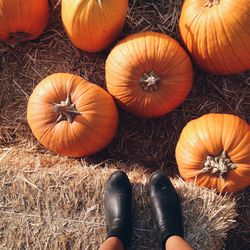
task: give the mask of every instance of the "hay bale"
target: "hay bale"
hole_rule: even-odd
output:
[[[48,155],[38,154],[34,156],[28,153],[12,150],[1,159],[0,178],[0,215],[1,219],[0,234],[0,248],[12,249],[96,249],[105,238],[103,202],[103,195],[105,183],[110,174],[117,169],[126,169],[124,165],[104,163],[104,168],[97,165],[89,165],[85,162],[73,161],[66,158]],[[183,213],[185,224],[186,238],[195,249],[222,249],[228,230],[234,226],[236,217],[235,200],[227,196],[220,196],[210,190],[202,188],[186,183],[180,179],[174,179],[173,181],[182,200]],[[148,196],[148,188],[147,184],[150,173],[135,165],[131,170],[127,169],[127,173],[133,185],[134,203],[134,216],[133,249],[160,249],[155,233],[152,228],[151,213]]]

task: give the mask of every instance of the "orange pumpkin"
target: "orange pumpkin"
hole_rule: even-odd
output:
[[[226,114],[208,114],[189,122],[184,128],[180,136],[176,149],[176,158],[181,176],[187,181],[194,181],[199,185],[213,189],[217,189],[220,192],[236,192],[250,185],[250,127],[246,122],[237,116]]]
[[[29,99],[27,113],[27,119],[33,133],[40,143],[49,149],[61,155],[72,157],[88,156],[100,150],[110,143],[116,131],[118,120],[118,113],[114,102],[111,96],[100,87],[87,81],[81,77],[65,73],[59,73],[48,76],[37,85]]]
[[[250,69],[250,1],[246,0],[235,1],[231,0],[185,0],[182,10],[179,25],[181,35],[184,42],[198,65],[205,70],[217,74],[225,74],[238,73]]]
[[[124,27],[126,15],[128,7],[128,0],[62,0],[62,20],[65,30],[71,41],[74,45],[80,49],[85,51],[94,52],[101,51],[113,42],[119,35]]]
[[[136,34],[129,36],[120,42],[111,52],[106,61],[106,84],[108,90],[114,97],[122,108],[138,116],[145,117],[155,117],[163,115],[171,111],[183,101],[190,91],[192,84],[192,80],[193,74],[191,61],[185,52],[175,40],[164,34],[153,32],[145,32]]]
[[[36,39],[42,33],[46,26],[48,21],[49,12],[48,5],[48,0],[0,0],[0,40],[15,43]]]

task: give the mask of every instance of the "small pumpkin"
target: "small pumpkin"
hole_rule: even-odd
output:
[[[128,0],[62,0],[62,21],[66,32],[72,43],[77,47],[82,50],[90,52],[97,52],[102,50],[111,44],[119,35],[124,27],[126,15],[128,7]]]
[[[129,36],[123,40],[112,50],[107,59],[106,64],[106,82],[107,88],[111,95],[115,98],[119,105],[127,111],[138,116],[145,117],[157,117],[165,114],[171,111],[183,101],[191,90],[193,74],[191,61],[186,53],[174,39],[164,34],[153,32],[143,32],[135,34]]]
[[[40,143],[52,151],[64,156],[75,157],[88,156],[100,150],[110,143],[116,131],[118,120],[118,113],[114,102],[111,96],[100,87],[78,76],[66,73],[57,73],[47,77],[37,85],[29,99],[27,111],[27,117],[28,123],[34,135]]]
[[[0,40],[6,41],[12,43],[16,43],[35,39],[42,34],[48,22],[49,12],[48,4],[48,0],[0,0]]]
[[[180,32],[183,40],[195,61],[200,67],[206,71],[218,74],[226,74],[239,73],[244,71],[250,69],[250,14],[250,0],[244,0],[237,1],[227,0],[185,0],[181,13],[179,24]]]
[[[180,174],[186,181],[193,181],[202,186],[209,188],[218,190],[220,192],[236,192],[250,185],[250,126],[242,119],[236,116],[227,114],[215,114],[211,113],[191,121],[186,125],[181,133],[179,140],[176,147],[176,158]]]

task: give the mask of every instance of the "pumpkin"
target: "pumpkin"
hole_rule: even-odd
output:
[[[114,102],[111,96],[99,86],[92,84],[86,80],[78,76],[66,73],[59,73],[48,76],[37,85],[28,101],[27,116],[28,123],[34,135],[41,144],[54,152],[64,156],[75,157],[88,156],[100,150],[110,143],[116,131],[118,120],[118,113]]]
[[[129,36],[123,40],[112,50],[107,59],[106,64],[106,84],[109,92],[116,100],[119,105],[127,111],[138,116],[150,118],[161,116],[171,111],[183,101],[191,90],[193,74],[191,61],[186,53],[174,39],[164,34],[153,32],[143,32],[135,34]]]
[[[6,41],[12,43],[16,43],[35,39],[41,35],[47,24],[48,20],[49,13],[48,4],[48,0],[0,0],[0,40]]]
[[[183,40],[195,61],[203,70],[217,74],[227,74],[238,73],[250,69],[250,1],[246,0],[233,1],[231,0],[185,0],[181,13],[179,24],[180,32]]]
[[[193,181],[200,185],[208,188],[215,189],[220,192],[236,192],[250,185],[250,127],[246,122],[237,116],[226,114],[215,114],[211,113],[191,121],[186,125],[181,133],[179,140],[176,147],[176,158],[180,174],[186,181]]]
[[[102,50],[111,44],[119,35],[124,27],[126,15],[128,7],[128,0],[70,0],[62,0],[62,21],[66,32],[72,43],[77,47],[82,50],[90,52],[97,52]]]

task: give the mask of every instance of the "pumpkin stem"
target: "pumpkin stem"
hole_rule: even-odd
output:
[[[103,5],[102,1],[104,0],[97,0],[98,3],[103,10]]]
[[[225,180],[226,178],[227,173],[232,169],[236,169],[236,166],[227,155],[225,151],[221,151],[223,152],[218,156],[207,156],[207,158],[205,162],[204,161],[204,166],[200,173],[209,173],[213,175],[216,175]]]
[[[54,106],[54,111],[58,113],[59,113],[58,119],[55,121],[58,123],[61,121],[66,120],[70,123],[73,123],[73,120],[76,115],[78,115],[82,114],[82,113],[76,110],[74,102],[73,104],[69,95],[68,95],[65,101],[61,101],[61,103],[55,103]]]
[[[14,33],[10,33],[9,36],[8,42],[14,45],[19,44],[17,43],[23,42],[28,40],[30,36],[30,34],[23,32],[16,32]]]
[[[161,80],[161,78],[153,71],[152,71],[148,73],[144,73],[142,77],[140,78],[140,82],[141,86],[144,91],[152,93],[153,92],[158,90],[159,88],[159,83]]]
[[[220,1],[221,0],[205,0],[204,8],[205,7],[209,7],[210,8],[214,6],[215,5],[219,5]]]

